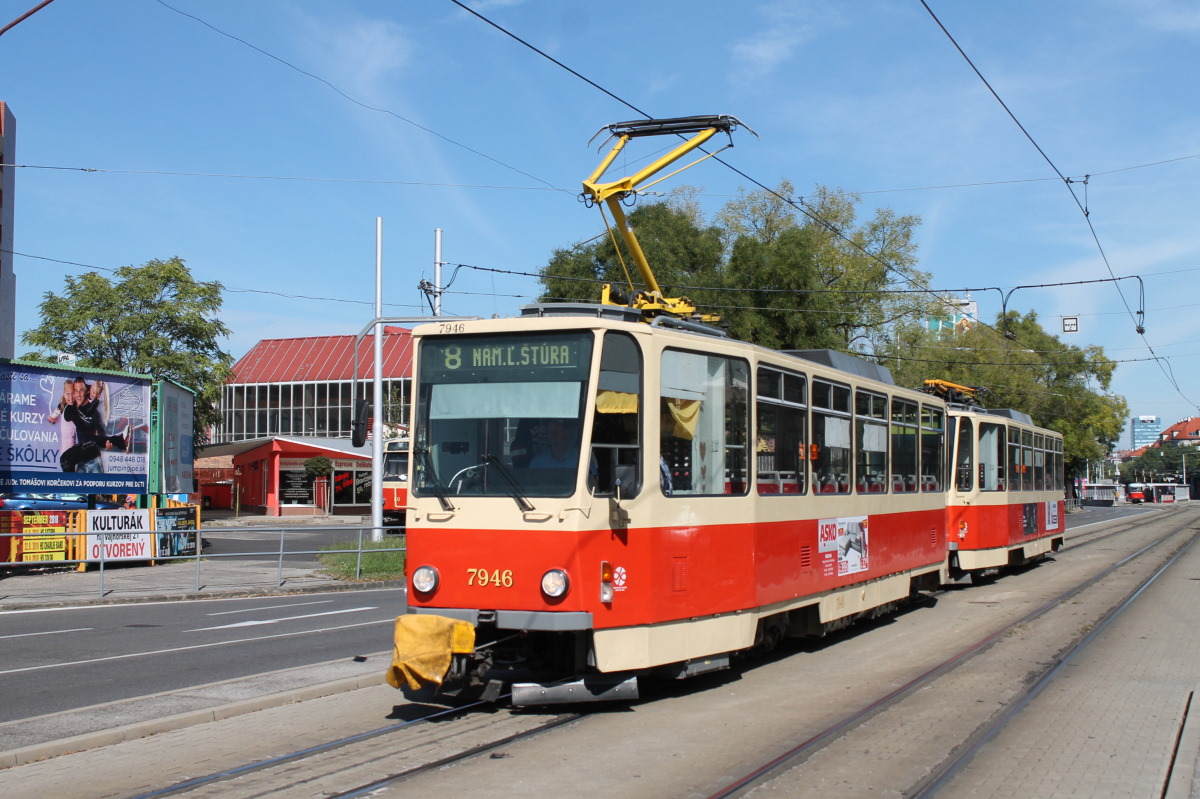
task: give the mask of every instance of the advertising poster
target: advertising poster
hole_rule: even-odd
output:
[[[1059,527],[1059,510],[1057,501],[1051,501],[1046,503],[1046,511],[1045,515],[1046,521],[1046,529],[1049,531],[1056,531]]]
[[[841,576],[865,571],[869,568],[868,557],[868,516],[857,516],[818,520],[819,549],[826,574]]]
[[[193,492],[194,462],[194,430],[193,426],[194,394],[169,382],[159,382],[160,416],[159,434],[162,438],[161,477],[160,492],[168,494],[187,494]]]
[[[186,507],[160,508],[155,510],[155,526],[157,541],[157,553],[159,557],[178,556],[194,556],[196,552],[198,523],[198,514],[196,506]]]
[[[87,517],[86,554],[84,558],[89,561],[150,560],[156,557],[154,536],[150,524],[150,511],[146,509],[89,511]]]
[[[67,559],[68,541],[67,534],[71,527],[71,511],[13,511],[0,513],[0,562],[60,562]]]
[[[279,499],[282,504],[302,504],[309,505],[313,504],[313,481],[301,470],[281,470],[279,474]]]
[[[148,455],[147,450],[150,382],[137,378],[25,364],[5,363],[0,364],[0,492],[67,493],[103,494],[114,493],[147,494]]]

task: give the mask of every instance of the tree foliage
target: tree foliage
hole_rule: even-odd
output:
[[[333,463],[331,459],[326,456],[314,456],[305,460],[303,464],[306,476],[309,479],[329,476],[333,471]]]
[[[1006,320],[998,317],[995,328],[981,325],[938,335],[908,328],[904,337],[892,343],[886,361],[898,383],[916,387],[928,378],[939,378],[961,384],[983,387],[987,392],[981,400],[988,407],[1011,408],[1028,413],[1036,424],[1064,434],[1064,458],[1067,475],[1082,474],[1087,460],[1101,460],[1110,452],[1122,434],[1129,410],[1123,398],[1108,393],[1116,366],[1098,346],[1076,347],[1064,343],[1040,326],[1036,313],[1009,312]]]
[[[1171,482],[1186,473],[1185,483],[1192,483],[1200,472],[1200,449],[1188,444],[1175,441],[1164,441],[1158,446],[1148,447],[1144,453],[1120,466],[1120,477],[1123,482]]]
[[[177,257],[166,260],[152,260],[140,267],[126,266],[118,268],[110,279],[95,272],[67,277],[63,295],[47,292],[40,306],[41,324],[21,337],[24,343],[50,351],[64,351],[76,355],[79,366],[145,374],[154,379],[170,379],[197,392],[194,418],[197,447],[207,442],[207,429],[221,420],[218,408],[222,385],[229,374],[234,358],[222,349],[219,340],[230,332],[216,316],[222,306],[221,283],[195,281],[183,260]],[[41,351],[25,357],[49,360]]]
[[[898,321],[928,311],[932,297],[921,290],[929,276],[917,270],[913,233],[920,219],[880,208],[865,225],[856,220],[857,196],[818,186],[802,212],[788,200],[794,189],[786,180],[774,191],[742,192],[705,223],[693,186],[676,189],[666,201],[641,205],[626,215],[666,296],[689,296],[703,311],[721,314],[732,335],[770,347],[793,349],[828,347],[871,354]],[[543,300],[597,300],[601,281],[636,289],[644,288],[622,241],[614,232],[600,240],[556,251],[542,274]]]
[[[858,220],[858,196],[820,186],[800,203],[789,202],[794,188],[784,180],[775,191],[741,192],[706,223],[694,188],[683,186],[662,202],[641,205],[626,215],[666,296],[689,296],[701,310],[720,314],[734,337],[775,349],[829,348],[876,358],[890,367],[899,384],[918,388],[927,377],[990,388],[990,407],[1009,407],[1028,413],[1038,424],[1063,433],[1067,473],[1080,473],[1086,461],[1104,458],[1121,435],[1128,411],[1124,399],[1107,394],[1115,366],[1098,347],[1076,348],[1063,343],[1040,327],[1036,314],[1009,313],[1007,324],[1012,340],[983,325],[940,336],[927,330],[926,319],[944,314],[945,303],[928,288],[928,274],[918,269],[914,233],[921,220],[880,207],[866,222]],[[633,265],[614,231],[605,238],[556,251],[542,272],[543,300],[598,301],[601,281],[643,288],[636,273],[629,275],[621,263]]]

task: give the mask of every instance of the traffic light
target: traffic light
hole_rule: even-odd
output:
[[[354,416],[352,422],[352,445],[355,447],[361,447],[366,443],[368,426],[368,422],[371,412],[371,403],[363,398],[355,401],[354,412]]]

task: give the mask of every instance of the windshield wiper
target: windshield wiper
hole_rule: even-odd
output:
[[[510,494],[516,502],[521,510],[527,512],[536,510],[524,493],[522,487],[516,477],[499,457],[492,455],[484,455],[482,461],[486,465],[495,466],[497,471],[509,485],[511,490]]]
[[[454,511],[455,507],[450,501],[444,488],[437,476],[429,450],[424,447],[416,447],[414,449],[424,468],[425,482],[435,495],[444,511]]]

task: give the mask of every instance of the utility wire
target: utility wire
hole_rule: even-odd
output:
[[[372,105],[356,98],[326,79],[303,69],[245,40],[220,29],[197,16],[183,11],[170,5],[162,0],[155,0],[160,5],[180,15],[191,19],[219,34],[235,41],[303,75],[321,83],[345,99],[365,109],[388,115],[441,139],[450,144],[538,182],[555,190],[565,191],[538,177],[495,158],[386,108]]]
[[[324,178],[317,177],[256,175],[229,173],[208,173],[156,170],[139,170],[0,163],[0,167],[6,167],[63,171],[76,171],[92,173],[147,175],[281,181],[412,186],[443,188],[460,188],[569,193],[568,190],[556,187],[538,187],[483,184],[466,184],[376,179]]]
[[[891,264],[862,247],[847,236],[832,223],[824,219],[801,199],[797,202],[780,194],[714,154],[714,159],[748,181],[775,196],[801,212],[830,232],[866,255],[892,273],[911,285],[918,286],[916,281]],[[1084,207],[1070,187],[1071,181],[1059,171],[986,81],[925,2],[920,1],[980,78],[1054,170],[1070,191],[1076,203],[1084,214],[1096,245],[1112,279],[1116,277]],[[555,59],[457,0],[451,0],[453,3],[594,87],[610,97],[646,118],[653,118],[649,114]],[[1178,393],[1185,398],[1168,367],[1159,360],[1159,365]],[[1151,355],[1158,359],[1153,349],[1145,339],[1141,325],[1134,320],[1138,332]],[[1117,290],[1130,318],[1135,317],[1118,285]],[[991,326],[981,322],[984,327],[993,330],[998,336],[1003,334]]]
[[[358,300],[333,297],[292,294],[269,290],[233,287],[224,284],[219,281],[207,281],[197,280],[197,283],[218,283],[221,290],[233,293],[250,293],[281,297],[288,299],[295,299],[326,302],[333,302],[373,306],[374,300]],[[4,249],[0,251],[12,255],[33,259],[115,274],[119,269],[73,262]],[[399,308],[422,308],[419,304],[384,303],[386,305]]]
[[[975,73],[980,80],[1046,162],[1058,176],[1082,214],[1102,259],[1111,277],[1115,278],[1115,274],[1090,218],[1089,212],[1072,187],[1072,180],[1065,176],[1026,129],[946,28],[925,0],[919,0],[934,21]],[[1115,287],[1130,318],[1135,323],[1135,331],[1141,338],[1150,354],[1157,360],[1157,355],[1145,336],[1143,327],[1136,318],[1119,284]],[[1160,361],[1158,366],[1179,395],[1199,410],[1198,406],[1183,393],[1168,365]],[[1085,186],[1089,176],[1085,176],[1084,182]]]
[[[795,209],[832,234],[880,265],[888,272],[895,275],[901,280],[935,297],[931,290],[922,288],[918,282],[894,265],[866,249],[849,237],[834,224],[824,218],[801,198],[797,200],[782,195],[721,158],[700,147],[700,151],[710,155],[713,159],[744,179]],[[645,118],[650,119],[652,115],[622,98],[554,58],[508,30],[457,0],[449,1],[548,60]],[[984,327],[990,329],[998,336],[1004,335],[986,322],[979,322]]]

